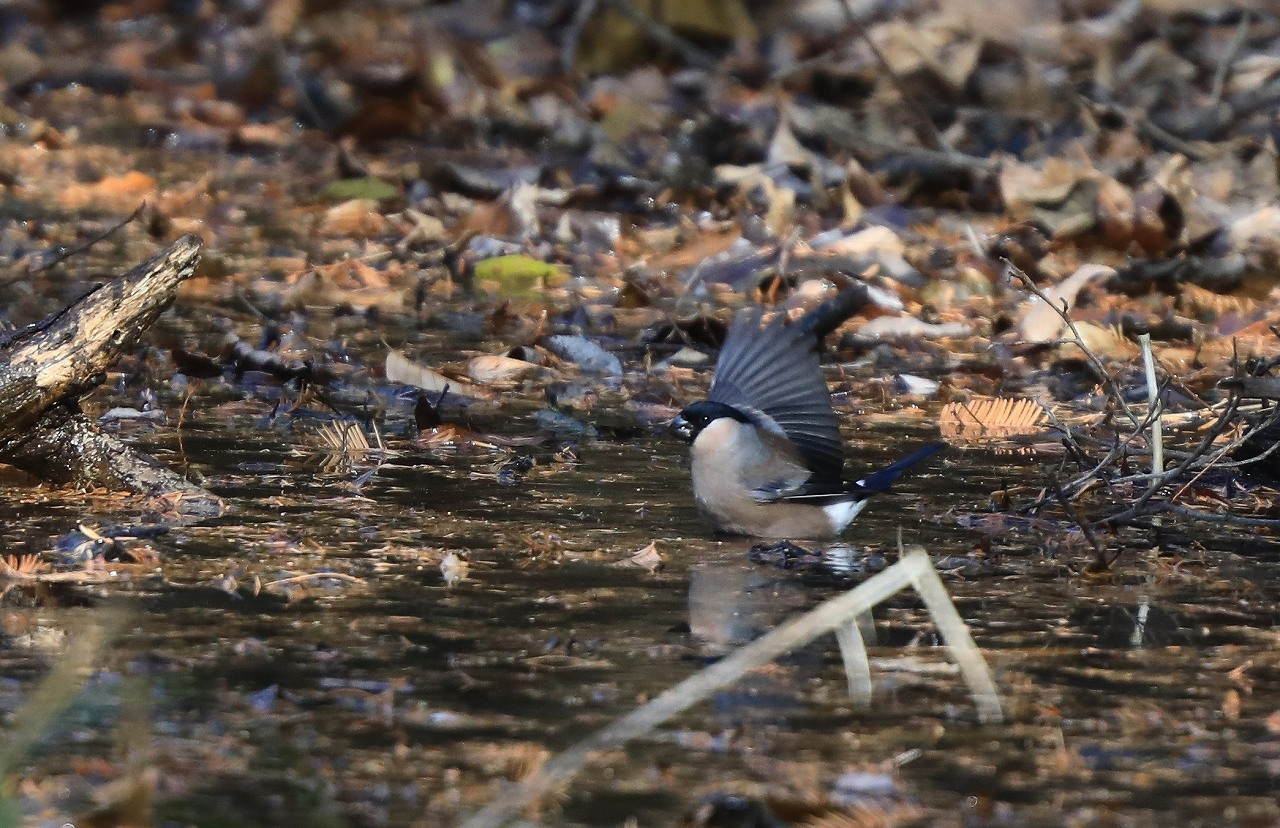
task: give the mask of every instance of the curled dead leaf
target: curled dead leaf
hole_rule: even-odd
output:
[[[429,392],[442,393],[447,389],[451,393],[475,397],[485,396],[487,392],[467,382],[449,378],[429,367],[414,362],[397,350],[389,350],[387,356],[385,366],[385,373],[388,381],[413,386]]]
[[[658,572],[664,567],[665,563],[656,546],[656,540],[626,558],[617,563],[621,566],[634,566],[639,567],[652,574]]]
[[[1032,342],[1049,342],[1059,338],[1065,325],[1061,315],[1064,308],[1068,311],[1074,305],[1080,290],[1090,283],[1104,276],[1109,277],[1114,276],[1116,272],[1113,268],[1096,264],[1084,264],[1070,276],[1043,291],[1044,299],[1035,295],[1029,300],[1026,311],[1018,327],[1018,335],[1021,340]]]
[[[525,360],[499,355],[481,355],[471,359],[466,366],[466,375],[478,384],[490,387],[512,387],[521,379],[537,371],[539,367]]]

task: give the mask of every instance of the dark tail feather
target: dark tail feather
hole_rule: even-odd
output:
[[[947,445],[940,442],[931,444],[919,449],[902,459],[857,481],[856,487],[871,493],[883,492],[889,489],[895,480],[910,467],[934,454]]]
[[[818,343],[869,302],[867,290],[863,285],[857,284],[842,291],[809,311],[796,322],[804,332],[812,335]]]

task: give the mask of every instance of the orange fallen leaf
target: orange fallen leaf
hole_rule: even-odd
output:
[[[139,199],[155,190],[157,186],[155,179],[139,171],[130,171],[119,176],[110,176],[94,184],[79,184],[66,187],[58,196],[59,205],[66,209],[77,210],[91,205],[105,209],[119,209],[136,207]]]

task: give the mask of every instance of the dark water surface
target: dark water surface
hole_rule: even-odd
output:
[[[97,618],[106,603],[129,607],[105,666],[19,772],[29,783],[17,795],[28,825],[60,825],[91,813],[103,786],[141,766],[154,823],[180,825],[449,825],[496,794],[498,781],[518,776],[777,622],[820,602],[891,562],[897,542],[924,545],[950,572],[947,583],[995,672],[1010,721],[982,727],[916,598],[904,593],[878,609],[874,707],[865,713],[850,707],[834,641],[824,638],[594,765],[533,816],[551,825],[671,825],[699,809],[724,825],[802,824],[841,802],[851,825],[1274,825],[1280,823],[1280,556],[1269,540],[1169,527],[1160,538],[1132,535],[1115,577],[1104,583],[1077,573],[1087,558],[1071,538],[1005,530],[991,538],[991,555],[966,557],[981,538],[955,517],[984,511],[987,493],[1036,471],[990,455],[952,451],[870,508],[823,566],[796,560],[786,569],[748,553],[749,541],[712,539],[692,509],[680,444],[649,436],[580,442],[577,463],[555,462],[550,447],[530,450],[539,463],[510,481],[498,475],[511,452],[435,457],[392,434],[394,457],[358,490],[351,481],[373,463],[333,469],[303,433],[248,416],[211,420],[192,414],[177,437],[172,426],[130,435],[173,465],[185,466],[233,505],[227,516],[158,536],[162,575],[136,575],[118,586],[9,591],[6,597],[0,700],[12,712],[55,656],[60,634]],[[79,521],[138,520],[136,503],[7,485],[1,509],[8,552],[42,551]],[[856,456],[873,466],[890,432],[853,433]],[[355,576],[361,584],[313,579],[255,592],[256,584],[325,570]],[[450,551],[468,557],[466,580],[447,586],[440,565]],[[665,565],[655,574],[624,560],[654,541]],[[519,418],[505,424],[510,434],[534,431]]]

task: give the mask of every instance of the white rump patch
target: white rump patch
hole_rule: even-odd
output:
[[[832,524],[836,532],[842,531],[867,505],[869,498],[864,498],[855,500],[843,501],[826,505],[822,507]]]

